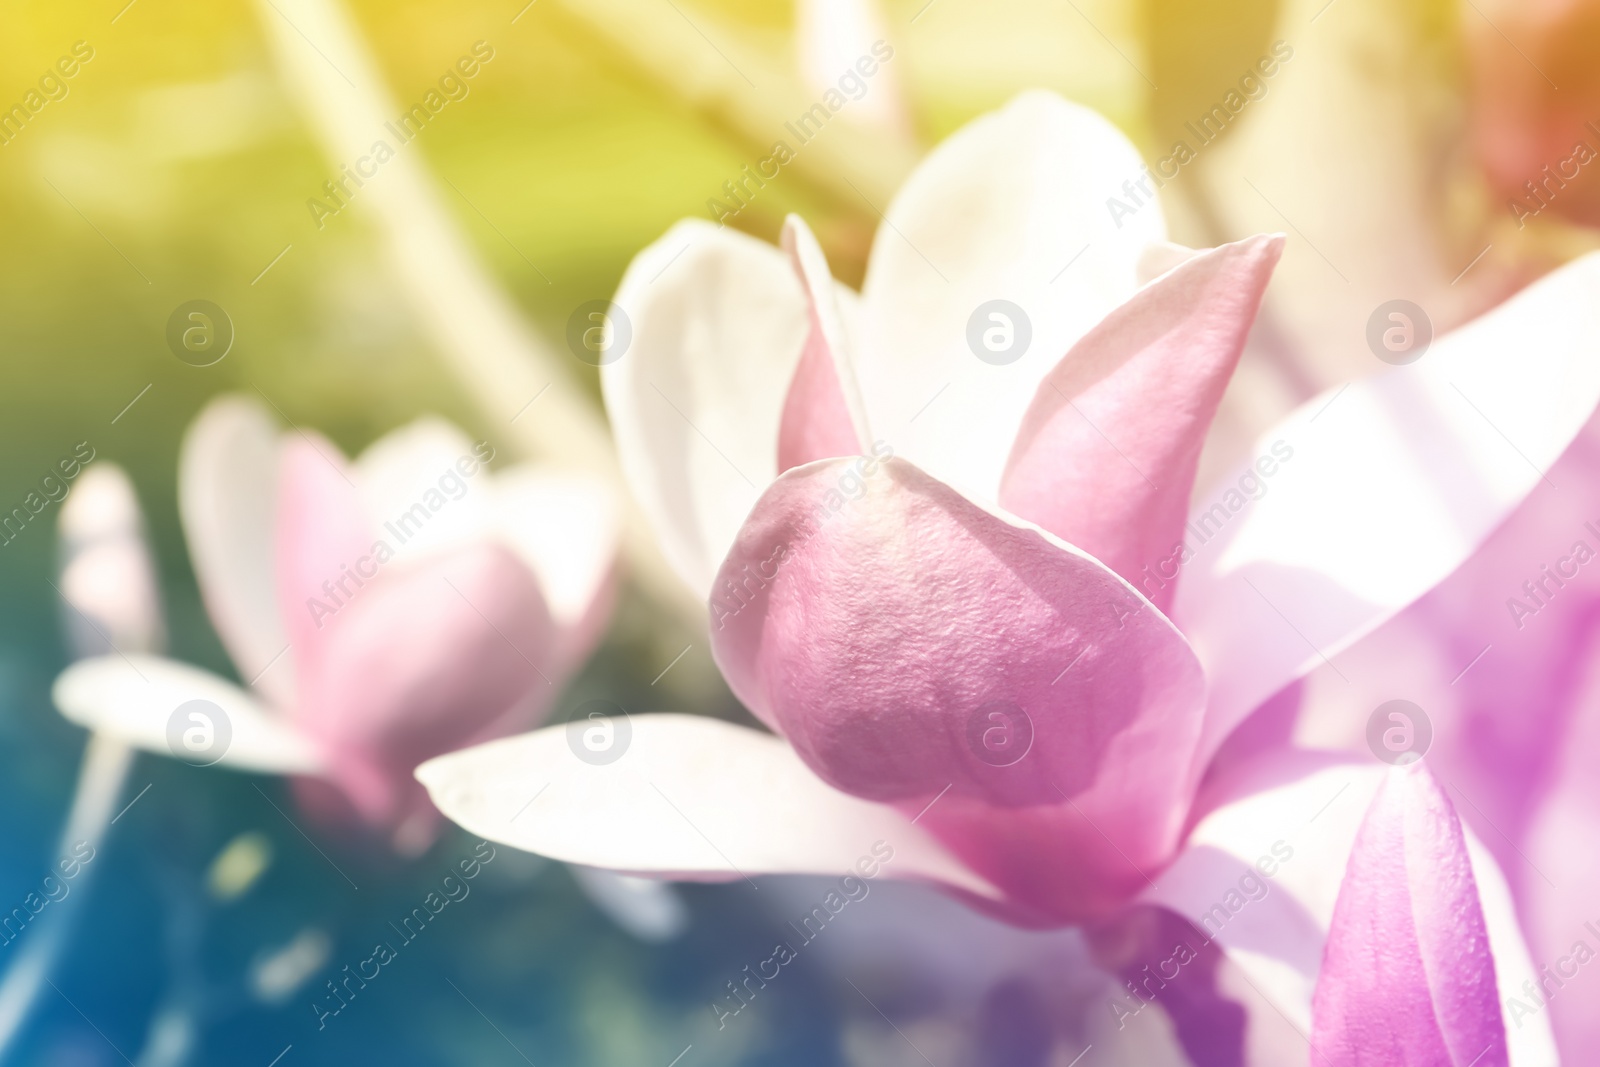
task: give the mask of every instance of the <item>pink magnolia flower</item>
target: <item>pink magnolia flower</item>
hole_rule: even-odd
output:
[[[603,488],[532,467],[490,473],[493,448],[436,419],[423,419],[378,441],[352,464],[327,440],[303,430],[280,431],[258,403],[225,397],[203,411],[185,439],[180,468],[180,502],[191,555],[208,611],[235,665],[255,694],[203,670],[169,659],[118,652],[78,662],[57,679],[54,700],[69,719],[151,750],[242,769],[324,777],[336,785],[365,822],[394,832],[397,846],[415,850],[431,841],[436,814],[410,776],[413,766],[432,755],[534,725],[598,639],[610,609],[617,538],[616,514]]]
[[[1029,924],[1101,923],[1143,903],[1171,909],[1207,931],[1298,1038],[1301,1062],[1341,875],[1385,768],[1291,750],[1238,726],[1281,691],[1406,607],[1471,556],[1570,443],[1600,399],[1600,362],[1578,360],[1600,276],[1600,256],[1570,265],[1465,328],[1438,339],[1423,361],[1334,389],[1283,419],[1221,486],[1190,498],[1207,428],[1242,347],[1283,239],[1263,236],[1197,253],[1165,244],[1159,205],[1109,212],[1141,174],[1139,156],[1106,121],[1047,94],[1031,93],[964,128],[931,154],[887,208],[860,297],[836,285],[803,223],[787,223],[783,251],[705,224],[682,223],[634,261],[615,300],[634,325],[634,347],[602,377],[625,470],[680,574],[708,599],[713,654],[733,690],[773,735],[688,715],[650,715],[631,722],[631,748],[607,767],[576,759],[561,731],[544,730],[429,761],[417,773],[450,818],[491,839],[575,862],[685,879],[858,870],[935,882],[983,907]],[[1496,959],[1527,959],[1500,872],[1486,852],[1469,845],[1476,888],[1438,905],[1464,922],[1480,907],[1493,951],[1462,958],[1474,977],[1459,987],[1418,966],[1393,972],[1392,991],[1471,1014]],[[1548,1027],[1506,1032],[1512,1063],[1550,1062]],[[1439,854],[1441,880],[1459,876],[1460,856]],[[1342,962],[1362,943],[1353,933],[1336,944]],[[1349,703],[1344,714],[1365,722],[1372,705]],[[540,811],[517,815],[536,788]]]

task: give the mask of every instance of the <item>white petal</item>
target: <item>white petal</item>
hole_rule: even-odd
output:
[[[732,880],[764,873],[842,874],[881,844],[894,853],[881,867],[885,875],[936,881],[994,899],[997,892],[963,866],[922,829],[891,808],[839,793],[816,777],[781,738],[705,717],[674,714],[632,716],[628,746],[612,764],[593,765],[574,754],[585,726],[560,725],[441,756],[418,767],[417,774],[444,815],[483,838],[576,864],[690,880]],[[622,744],[623,729],[613,722],[610,744]]]
[[[1141,157],[1127,139],[1099,114],[1045,92],[1030,92],[959,130],[925,159],[896,196],[874,241],[863,293],[864,334],[856,368],[875,433],[938,478],[993,499],[1017,428],[1043,377],[1084,333],[1137,289],[1137,263],[1146,246],[1165,237],[1161,206],[1152,200],[1114,221],[1107,200],[1128,200],[1122,183],[1142,178]],[[980,360],[968,343],[969,321],[983,304],[1000,298],[1021,307],[1031,326],[1031,340],[1021,359],[1002,366]]]
[[[593,903],[620,927],[640,940],[654,943],[671,940],[683,932],[688,923],[688,911],[681,898],[669,883],[622,874],[603,869],[574,865],[569,868],[576,882]]]
[[[1212,689],[1202,753],[1206,757],[1247,714],[1273,693],[1348,646],[1433,587],[1464,561],[1539,482],[1594,412],[1600,392],[1600,254],[1593,254],[1556,271],[1498,308],[1435,342],[1419,361],[1316,397],[1259,440],[1255,456],[1275,457],[1273,474],[1252,479],[1265,495],[1230,509],[1221,490],[1202,498],[1193,510],[1187,543],[1194,556],[1183,568],[1173,615],[1205,664]]]
[[[614,301],[630,321],[633,337],[623,356],[601,368],[601,382],[623,469],[642,508],[652,518],[666,558],[695,592],[703,599],[734,535],[761,490],[776,477],[778,429],[783,402],[807,333],[807,311],[800,287],[785,256],[775,248],[730,230],[692,219],[678,224],[631,263]]]
[[[179,507],[190,556],[209,615],[241,676],[253,681],[276,707],[287,707],[294,697],[294,658],[286,652],[290,641],[279,612],[275,583],[274,544],[278,485],[279,429],[263,408],[251,398],[235,395],[215,399],[199,415],[183,439],[179,472]]]
[[[457,427],[437,417],[424,417],[388,434],[371,445],[354,464],[363,507],[375,534],[394,549],[396,562],[413,563],[429,555],[467,545],[491,533],[495,511],[491,492],[485,488],[492,475],[474,452],[473,442]]]
[[[71,609],[67,621],[75,656],[103,654],[115,650],[123,652],[157,652],[165,642],[165,625],[154,562],[147,544],[142,516],[131,480],[119,465],[100,461],[85,469],[62,506],[59,523],[61,542],[60,592]]]
[[[588,477],[551,468],[523,465],[495,474],[492,486],[498,535],[513,547],[533,572],[566,645],[564,656],[575,657],[585,653],[605,622],[621,537],[620,505],[606,485]]]
[[[1263,1006],[1247,1002],[1250,987],[1303,1034],[1310,1033],[1312,993],[1321,964],[1323,947],[1348,858],[1363,817],[1389,767],[1303,752],[1278,753],[1239,773],[1226,798],[1197,823],[1182,853],[1142,898],[1185,915],[1204,935],[1217,941],[1248,978],[1246,1010],[1252,1013]],[[1504,1005],[1532,969],[1505,878],[1492,858],[1468,829],[1466,835]],[[1548,1020],[1505,1021],[1512,1065],[1545,1067],[1557,1063]]]
[[[209,724],[215,739],[231,733],[225,750],[183,750],[187,759],[205,763],[216,762],[236,769],[286,774],[316,774],[321,770],[322,758],[315,744],[272,713],[247,692],[221,678],[178,661],[143,655],[113,655],[78,661],[56,678],[51,697],[68,720],[151,752],[178,755],[169,744],[169,723],[182,705],[195,700],[209,701],[227,722],[213,721]],[[202,725],[183,715],[184,727]],[[214,721],[214,710],[205,712]]]

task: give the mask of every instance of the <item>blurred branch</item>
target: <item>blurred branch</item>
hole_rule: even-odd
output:
[[[768,157],[775,141],[783,140],[797,155],[784,169],[847,207],[875,219],[919,159],[919,147],[909,138],[889,135],[883,128],[851,122],[847,112],[827,125],[826,133],[802,145],[784,124],[793,123],[820,100],[806,87],[787,54],[777,58],[701,10],[686,11],[674,0],[556,0],[557,7],[602,43],[615,50],[628,69],[733,135],[760,158]]]
[[[401,146],[379,176],[362,187],[360,201],[390,245],[390,261],[422,325],[496,433],[509,439],[517,453],[551,459],[601,478],[618,492],[628,509],[625,549],[633,574],[650,593],[697,630],[704,625],[704,606],[693,600],[660,555],[646,521],[625,486],[606,425],[570,374],[574,359],[555,350],[534,332],[457,228],[417,149]],[[366,155],[400,108],[388,94],[376,64],[339,0],[259,0],[258,11],[284,76],[335,168]]]

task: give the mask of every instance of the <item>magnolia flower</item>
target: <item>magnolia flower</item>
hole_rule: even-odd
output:
[[[183,524],[206,607],[240,675],[256,693],[174,659],[119,652],[75,663],[55,683],[55,703],[75,722],[158,752],[250,770],[320,776],[335,784],[366,823],[393,832],[398,846],[411,851],[429,843],[436,814],[411,781],[411,768],[430,755],[534,725],[593,646],[609,613],[617,538],[616,517],[606,493],[592,484],[538,469],[488,472],[494,449],[437,420],[421,420],[376,442],[352,464],[328,441],[306,431],[279,431],[259,404],[229,397],[207,407],[185,438],[179,472]]]
[[[860,297],[835,285],[804,224],[789,220],[782,252],[706,224],[682,223],[634,261],[615,300],[634,325],[633,349],[603,371],[605,393],[625,469],[671,560],[709,605],[712,652],[734,692],[776,736],[698,717],[651,714],[631,721],[631,748],[606,767],[575,759],[562,731],[545,730],[432,760],[417,772],[448,816],[490,839],[571,861],[678,878],[747,878],[756,873],[865,871],[934,882],[985,908],[1027,924],[1105,923],[1136,903],[1165,906],[1213,934],[1234,970],[1304,1036],[1340,877],[1383,768],[1294,753],[1234,730],[1280,691],[1399,612],[1460,565],[1528,493],[1593,412],[1600,395],[1600,361],[1582,361],[1600,257],[1576,262],[1461,330],[1437,339],[1424,361],[1329,391],[1280,421],[1222,485],[1189,499],[1204,438],[1283,242],[1267,235],[1197,253],[1167,245],[1158,204],[1113,214],[1106,204],[1141,176],[1138,155],[1104,119],[1047,94],[1031,93],[964,128],[931,154],[887,208]],[[1476,847],[1470,856],[1496,958],[1526,958],[1498,868]],[[1408,969],[1388,989],[1465,1011],[1481,1007],[1426,969]],[[1549,1029],[1536,1025],[1507,1034],[1514,1063],[1549,1062]],[[1266,877],[1286,891],[1259,896],[1245,887]]]

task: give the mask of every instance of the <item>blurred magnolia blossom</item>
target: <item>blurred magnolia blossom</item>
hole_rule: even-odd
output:
[[[55,703],[74,721],[144,748],[194,762],[300,776],[302,801],[315,812],[332,818],[349,809],[406,853],[418,852],[432,842],[439,817],[410,775],[418,761],[463,745],[527,728],[540,720],[602,634],[614,596],[617,518],[609,493],[589,480],[531,466],[490,474],[493,448],[436,419],[423,419],[380,440],[352,463],[325,439],[306,430],[280,430],[257,402],[231,396],[213,402],[188,431],[180,464],[180,499],[184,528],[207,609],[237,668],[259,696],[193,666],[124,648],[74,664],[55,683]],[[70,533],[110,540],[65,580],[117,634],[133,634],[134,607],[152,595],[140,573],[124,565],[126,515],[109,506],[97,510],[80,487]],[[670,933],[656,900],[641,929]],[[345,801],[336,807],[314,781],[331,782]]]
[[[1140,166],[1136,151],[1100,116],[1045,93],[1029,93],[956,133],[928,157],[889,206],[860,296],[836,284],[805,224],[791,217],[781,251],[699,222],[683,222],[634,260],[615,299],[634,324],[634,347],[601,375],[624,469],[672,564],[709,606],[713,655],[735,693],[778,737],[689,715],[635,717],[628,749],[605,767],[580,758],[556,728],[437,758],[417,770],[443,811],[475,834],[567,861],[677,878],[730,879],[762,872],[836,874],[878,838],[896,850],[890,877],[933,882],[981,909],[1027,925],[1086,925],[1135,1000],[1108,1009],[1121,1022],[1142,1001],[1161,1002],[1188,1054],[1205,1062],[1309,1063],[1305,1034],[1346,1064],[1417,1049],[1410,1062],[1554,1063],[1548,1019],[1509,1018],[1510,977],[1531,965],[1504,875],[1427,772],[1290,747],[1269,731],[1235,729],[1330,656],[1355,645],[1458,568],[1525,499],[1591,416],[1600,397],[1600,361],[1577,358],[1592,347],[1600,256],[1570,264],[1432,347],[1426,361],[1339,386],[1301,406],[1262,436],[1251,455],[1287,447],[1269,495],[1224,504],[1231,518],[1197,548],[1184,535],[1199,453],[1284,241],[1268,235],[1198,252],[1167,244],[1159,210],[1111,221],[1103,205]],[[1163,914],[1196,941],[1175,958]],[[1342,715],[1365,721],[1371,705],[1347,700]],[[1177,555],[1182,580],[1149,567]],[[538,789],[539,810],[514,813]]]

